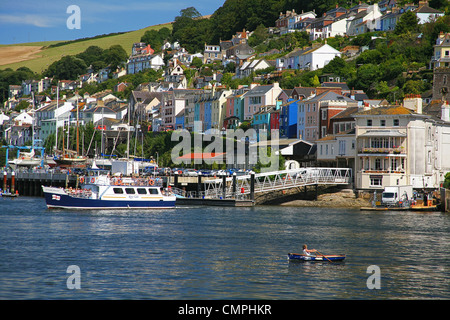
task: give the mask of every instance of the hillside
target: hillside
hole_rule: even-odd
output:
[[[110,36],[69,43],[61,46],[49,48],[47,46],[58,43],[60,41],[54,41],[29,43],[10,45],[4,45],[0,46],[0,69],[10,68],[14,70],[20,67],[27,67],[36,72],[41,73],[52,63],[58,60],[63,56],[68,55],[75,55],[84,51],[90,46],[97,46],[106,49],[113,45],[121,45],[130,55],[133,42],[139,42],[142,36],[146,31],[154,29],[158,30],[163,27],[172,28],[172,24],[168,23],[148,27],[138,30]]]

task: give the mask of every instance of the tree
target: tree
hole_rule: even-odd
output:
[[[398,35],[400,34],[404,34],[408,32],[418,32],[419,28],[419,20],[414,12],[410,11],[405,12],[407,13],[402,14],[395,28],[394,33]]]
[[[351,82],[351,87],[359,88],[365,91],[369,95],[373,94],[375,90],[375,84],[379,81],[381,73],[379,69],[378,65],[370,64],[366,64],[359,67],[356,72],[356,77]]]
[[[54,77],[59,80],[75,80],[80,75],[86,72],[87,64],[81,59],[77,58],[73,56],[65,56],[59,60],[52,63],[49,67],[44,73],[45,76],[50,77]]]
[[[199,57],[195,57],[192,59],[191,66],[192,66],[198,69],[199,69],[203,66],[203,62]]]
[[[143,42],[151,46],[154,51],[155,49],[155,52],[160,52],[161,48],[165,41],[169,39],[171,32],[168,28],[164,27],[156,31],[155,29],[154,29],[146,31],[142,37],[141,38],[141,42]]]
[[[17,104],[15,108],[14,109],[15,111],[20,112],[25,109],[27,109],[30,105],[27,101],[23,100],[21,101],[20,101],[18,105]]]
[[[106,64],[110,66],[112,71],[115,71],[117,68],[125,63],[128,57],[127,53],[126,52],[121,45],[112,45],[109,49],[105,50],[105,51],[103,55],[103,59]]]
[[[104,53],[104,49],[101,48],[97,46],[89,46],[85,51],[76,55],[76,57],[82,59],[86,63],[87,67],[95,62],[100,60]]]
[[[450,187],[450,172],[449,172],[445,174],[444,179],[445,179],[443,185],[444,188],[449,189]]]
[[[318,74],[314,75],[312,82],[312,86],[314,87],[318,87],[320,86],[320,82],[318,76],[316,75]]]
[[[212,30],[211,20],[202,18],[200,14],[193,6],[189,8],[180,11],[181,15],[176,17],[173,24],[172,35],[172,40],[180,42],[189,52],[196,52],[203,51],[205,43],[211,43],[212,37],[211,38]]]
[[[269,36],[268,29],[262,24],[260,24],[254,31],[248,40],[248,44],[252,47],[254,47],[264,42]]]

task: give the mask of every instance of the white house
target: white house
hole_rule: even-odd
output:
[[[326,65],[337,56],[341,56],[342,53],[334,48],[327,44],[317,47],[303,53],[299,58],[299,69],[308,70],[313,71],[322,68]]]
[[[339,133],[335,135],[329,135],[318,140],[316,140],[317,148],[317,161],[322,162],[331,162],[330,166],[335,166],[338,162],[340,166],[346,166],[352,168],[354,171],[354,159],[356,155],[356,143],[355,130],[348,131],[350,132]]]
[[[347,24],[348,16],[344,16],[346,17],[342,17],[338,18],[329,24],[323,26],[322,31],[321,37],[324,38],[329,38],[338,36],[345,36],[347,31]]]
[[[13,119],[13,121],[20,125],[27,124],[32,124],[32,123],[34,119],[31,115],[26,112],[23,112],[18,115],[18,116]]]
[[[367,10],[360,11],[354,16],[352,20],[349,21],[347,28],[347,36],[353,36],[365,33],[371,31],[381,30],[381,20],[382,14],[376,2],[375,4],[368,6]]]
[[[256,59],[251,61],[245,62],[241,65],[243,66],[238,66],[236,69],[236,77],[240,78],[244,78],[250,75],[254,72],[258,70],[263,70],[269,68],[271,65],[264,59]]]
[[[440,17],[445,15],[445,13],[433,8],[429,7],[428,5],[428,1],[419,1],[419,7],[415,10],[413,11],[417,14],[416,15],[419,20],[419,24],[422,24],[433,21]]]
[[[417,189],[437,189],[443,181],[445,174],[450,171],[450,142],[448,138],[450,132],[449,111],[448,104],[443,111],[441,120],[430,115],[422,114],[421,99],[417,98],[407,99],[403,106],[394,106],[374,108],[355,114],[356,124],[357,148],[355,162],[355,185],[357,189],[366,190],[382,189],[387,186],[398,185],[411,185]]]
[[[157,70],[161,69],[165,66],[164,61],[160,54],[151,55],[153,54],[144,54],[132,56],[128,59],[127,64],[127,74],[133,74],[137,73],[146,69],[152,69]]]
[[[0,115],[0,126],[9,121],[10,118],[2,112]]]

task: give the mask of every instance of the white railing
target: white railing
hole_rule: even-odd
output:
[[[311,185],[324,185],[326,184],[341,185],[350,183],[352,174],[350,168],[301,168],[295,169],[255,174],[253,184],[254,193],[267,192]],[[210,198],[225,198],[236,197],[250,194],[252,189],[252,175],[246,175],[242,176],[230,177],[207,180],[204,182],[205,186],[205,197]],[[234,184],[234,178],[236,181]]]

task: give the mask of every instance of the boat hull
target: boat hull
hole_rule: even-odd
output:
[[[74,197],[58,190],[47,188],[47,190],[44,189],[44,197],[48,208],[75,209],[84,209],[88,210],[97,209],[166,209],[175,207],[175,197],[167,197],[144,200],[146,199],[122,199],[118,200],[110,199],[106,200],[102,199],[95,199]]]
[[[288,259],[290,260],[305,261],[323,261],[327,262],[332,261],[342,261],[345,259],[345,255],[328,255],[320,256],[322,255],[314,256],[308,256],[301,254],[292,253],[288,253]]]

